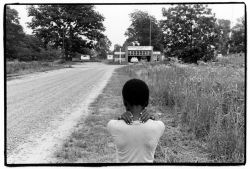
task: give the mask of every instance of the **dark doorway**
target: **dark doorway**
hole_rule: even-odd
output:
[[[131,58],[136,57],[140,63],[140,61],[143,61],[150,62],[150,56],[130,56],[132,55],[128,56],[128,62],[131,62]]]

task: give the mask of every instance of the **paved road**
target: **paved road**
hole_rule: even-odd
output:
[[[106,84],[114,69],[120,66],[105,65],[100,63],[87,63],[80,65],[76,65],[70,68],[52,71],[45,73],[37,73],[20,79],[12,80],[7,82],[7,163],[37,163],[48,162],[45,159],[52,150],[51,147],[55,147],[56,143],[57,143],[69,134],[71,128],[73,128],[79,118],[87,114],[87,106],[101,91]]]

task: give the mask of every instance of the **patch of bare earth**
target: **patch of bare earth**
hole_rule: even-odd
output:
[[[57,158],[58,163],[111,163],[115,162],[115,146],[111,136],[107,131],[106,126],[109,120],[117,118],[120,114],[124,112],[124,107],[122,101],[121,91],[124,84],[128,79],[132,78],[125,70],[125,68],[120,68],[115,71],[112,77],[109,81],[103,92],[91,105],[89,109],[89,115],[81,120],[80,121],[72,134],[64,143],[61,149],[54,154],[55,158]],[[194,162],[209,162],[208,159],[207,154],[201,141],[197,141],[192,133],[185,129],[185,126],[181,126],[179,122],[180,117],[166,108],[155,107],[151,104],[148,109],[152,111],[157,115],[159,119],[163,121],[166,127],[165,131],[156,149],[155,156],[155,162],[169,163]]]

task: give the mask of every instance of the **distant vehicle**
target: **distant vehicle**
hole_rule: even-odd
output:
[[[107,55],[107,59],[109,60],[113,60],[113,55]]]
[[[90,55],[81,55],[81,59],[82,61],[86,60],[90,60]]]
[[[130,62],[134,63],[138,63],[138,61],[137,57],[132,57],[130,61]]]

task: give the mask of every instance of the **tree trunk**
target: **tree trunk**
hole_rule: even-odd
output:
[[[72,56],[71,56],[69,51],[67,50],[65,50],[65,56],[64,56],[66,61],[72,61]]]

